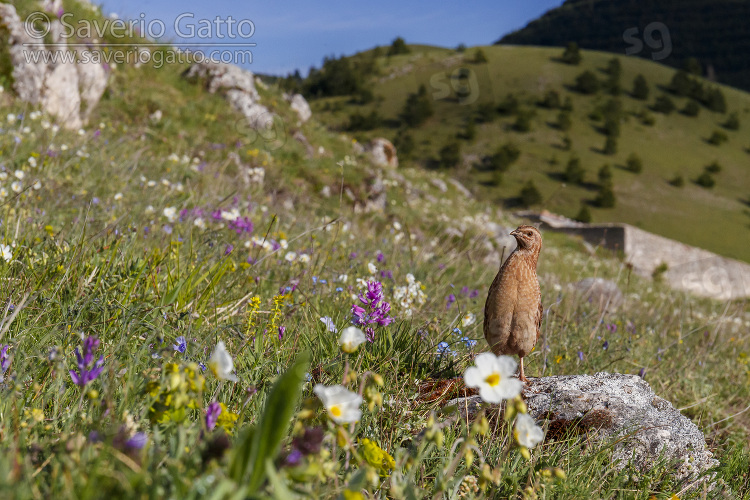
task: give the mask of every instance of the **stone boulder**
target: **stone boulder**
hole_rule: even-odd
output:
[[[307,121],[311,118],[312,114],[311,108],[305,98],[300,94],[296,94],[292,95],[284,93],[284,97],[290,104],[290,108],[298,114],[299,120],[303,123]]]
[[[624,296],[615,282],[601,278],[585,278],[571,285],[572,289],[583,298],[582,299],[595,305],[601,310],[611,312],[615,311],[624,302]]]
[[[88,57],[79,49],[72,50],[68,48],[62,24],[57,18],[49,23],[49,37],[54,45],[48,46],[41,40],[31,36],[24,23],[18,15],[13,5],[2,3],[0,7],[0,23],[8,33],[7,45],[13,70],[13,88],[20,99],[33,105],[39,105],[44,111],[58,120],[65,129],[77,129],[86,123],[91,112],[98,103],[106,88],[108,80],[108,71],[92,57]],[[47,7],[54,8],[58,4],[52,1]],[[58,53],[56,58],[52,57],[52,50]]]
[[[631,463],[642,472],[661,459],[667,459],[673,464],[675,477],[680,481],[697,482],[700,475],[719,463],[706,448],[704,435],[696,425],[665,400],[655,394],[646,381],[637,376],[612,373],[598,373],[594,375],[559,376],[530,378],[522,393],[529,412],[546,431],[546,442],[572,434],[585,434],[589,440],[613,445],[613,461],[619,470]],[[446,406],[456,405],[462,417],[473,418],[483,406],[479,395],[452,399]],[[705,476],[699,481],[713,478]]]
[[[390,141],[384,138],[376,138],[371,141],[367,148],[366,148],[370,155],[374,164],[378,166],[385,167],[394,168],[398,167],[398,160],[396,148],[394,146]]]
[[[256,89],[254,75],[249,71],[230,64],[220,63],[209,60],[192,64],[182,75],[190,81],[203,81],[206,88],[210,93],[222,93],[231,106],[241,113],[246,119],[249,126],[254,129],[270,128],[273,124],[274,115],[267,107],[260,104],[260,97]]]

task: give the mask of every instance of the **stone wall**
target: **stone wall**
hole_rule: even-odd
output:
[[[721,256],[708,251],[648,232],[630,225],[617,223],[605,224],[584,224],[547,213],[538,214],[526,212],[516,214],[539,223],[544,230],[560,232],[580,237],[590,244],[623,253],[626,261],[633,266],[634,271],[641,276],[650,277],[660,265],[665,264],[667,269],[662,276],[672,287],[706,297],[722,300],[750,297],[750,264]]]

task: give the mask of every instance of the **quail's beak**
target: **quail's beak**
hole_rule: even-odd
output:
[[[508,234],[510,234],[510,235],[515,237],[519,235],[518,230],[515,230]]]

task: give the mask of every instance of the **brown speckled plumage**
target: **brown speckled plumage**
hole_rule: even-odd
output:
[[[520,359],[519,379],[524,380],[523,358],[531,352],[539,338],[543,311],[540,288],[536,272],[537,262],[542,246],[542,238],[540,232],[532,226],[522,225],[510,234],[516,238],[518,246],[501,267],[489,289],[484,311],[484,335],[494,355],[518,355]]]

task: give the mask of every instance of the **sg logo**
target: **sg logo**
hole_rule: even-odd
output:
[[[459,67],[449,73],[445,72],[436,73],[431,76],[429,81],[432,92],[432,99],[437,100],[450,98],[454,94],[459,104],[464,105],[474,104],[480,96],[480,84],[475,71],[469,68],[463,67]]]
[[[671,36],[666,25],[660,22],[653,22],[646,25],[643,31],[643,41],[639,37],[639,27],[634,27],[626,29],[623,34],[623,40],[630,45],[625,50],[626,55],[631,55],[640,53],[643,49],[644,41],[653,51],[651,55],[653,60],[657,61],[667,58],[672,52]]]

